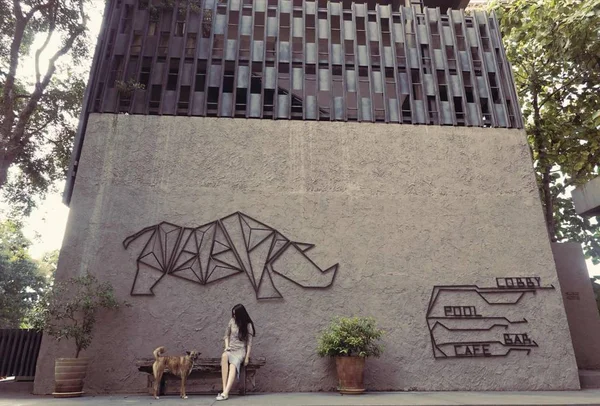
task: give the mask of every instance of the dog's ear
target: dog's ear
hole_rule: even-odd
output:
[[[186,355],[189,356],[191,355],[191,352],[190,351],[186,351]]]

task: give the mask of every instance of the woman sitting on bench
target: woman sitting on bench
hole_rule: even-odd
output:
[[[227,400],[236,375],[239,377],[242,361],[245,367],[248,364],[251,350],[252,338],[255,334],[254,325],[244,306],[238,303],[232,310],[232,317],[229,321],[224,339],[225,341],[225,350],[222,355],[221,360],[221,367],[223,388],[223,392],[218,394],[216,401]]]

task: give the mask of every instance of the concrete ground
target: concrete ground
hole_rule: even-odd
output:
[[[436,405],[600,405],[600,389],[566,392],[387,392],[368,393],[358,396],[342,396],[336,393],[293,393],[253,394],[242,397],[232,395],[228,401],[218,403],[212,395],[190,395],[189,399],[183,400],[175,396],[166,396],[156,400],[148,395],[85,396],[80,398],[66,399],[56,399],[46,396],[39,396],[11,391],[3,391],[0,386],[0,406],[63,406],[121,406],[153,405],[160,406],[206,406],[219,404],[225,406],[355,406]]]

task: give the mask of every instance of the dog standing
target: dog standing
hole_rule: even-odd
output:
[[[194,361],[198,358],[199,353],[195,351],[187,352],[185,356],[160,356],[165,352],[165,348],[161,346],[155,349],[153,352],[155,358],[155,362],[153,364],[154,386],[154,398],[159,399],[158,393],[163,374],[166,368],[172,374],[181,378],[181,384],[180,397],[184,399],[188,398],[185,392],[186,380],[192,370]]]

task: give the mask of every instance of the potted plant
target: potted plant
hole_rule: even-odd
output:
[[[145,85],[136,81],[132,77],[128,81],[116,80],[115,82],[115,86],[121,96],[128,98],[137,90],[145,90]]]
[[[117,309],[126,303],[117,301],[112,286],[106,282],[99,282],[93,275],[86,275],[72,278],[62,283],[55,283],[53,287],[43,294],[31,314],[31,320],[33,327],[58,340],[74,340],[75,346],[75,358],[56,358],[55,363],[55,397],[74,397],[81,396],[89,358],[79,358],[81,351],[87,349],[92,341],[97,311],[101,309]]]
[[[327,356],[335,357],[339,384],[339,390],[341,394],[360,394],[364,392],[364,366],[366,357],[379,357],[383,348],[377,342],[382,336],[384,332],[376,327],[375,319],[367,317],[355,317],[349,318],[341,317],[333,320],[327,329],[322,332],[318,339],[318,354],[323,357]]]

